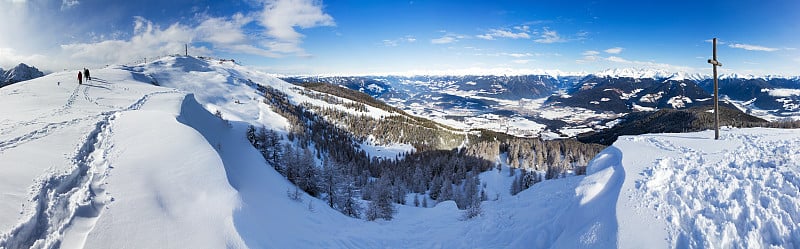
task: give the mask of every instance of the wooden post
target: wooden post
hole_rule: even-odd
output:
[[[723,66],[717,59],[717,38],[713,38],[712,42],[713,44],[713,56],[711,60],[710,58],[707,62],[713,65],[713,72],[714,94],[714,116],[715,136],[715,140],[719,140],[719,111],[718,88],[719,90],[718,83],[717,70],[717,66]]]
[[[185,56],[189,57],[188,56],[188,44],[189,43],[185,44]]]

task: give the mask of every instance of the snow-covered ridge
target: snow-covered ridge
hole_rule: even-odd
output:
[[[551,77],[556,79],[564,77],[583,77],[588,76],[621,78],[649,78],[663,80],[674,80],[678,81],[687,80],[698,82],[713,78],[711,73],[692,73],[681,71],[671,71],[663,69],[651,68],[613,68],[595,72],[570,72],[558,70],[494,68],[492,69],[470,68],[468,69],[440,70],[416,70],[401,72],[365,73],[351,73],[317,74],[273,75],[280,78],[293,77],[310,77],[315,78],[338,77],[403,77],[438,76],[506,76],[539,75]],[[761,79],[765,80],[782,79],[800,81],[800,76],[770,75],[764,75],[742,74],[734,72],[722,73],[718,75],[719,79]]]
[[[1,67],[0,70],[0,87],[4,85],[11,84],[18,82],[29,80],[44,76],[44,74],[36,68],[25,64],[21,63],[5,72]]]

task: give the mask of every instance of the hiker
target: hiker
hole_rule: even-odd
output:
[[[88,80],[92,80],[91,75],[90,77],[90,72],[87,68],[85,71],[85,74],[88,79]]]
[[[89,72],[87,68],[84,68],[83,75],[86,81],[88,82],[90,80],[89,73]]]
[[[79,71],[78,74],[78,78],[79,84],[82,84],[82,78],[83,80],[82,72]]]

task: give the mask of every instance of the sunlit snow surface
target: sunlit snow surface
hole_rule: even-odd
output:
[[[800,248],[800,193],[800,130],[754,129],[723,130],[719,141],[714,141],[712,132],[680,134],[645,135],[634,137],[623,137],[613,146],[622,150],[626,177],[617,206],[617,216],[620,223],[620,246],[630,248],[647,247],[663,237],[669,247],[688,248],[763,248],[774,246],[785,248]],[[645,240],[641,236],[651,236]]]
[[[483,215],[464,221],[452,200],[436,204],[430,199],[428,208],[398,205],[394,220],[372,222],[349,218],[327,207],[325,202],[304,195],[301,202],[290,201],[286,192],[294,187],[268,165],[244,137],[247,125],[262,125],[284,134],[287,122],[264,105],[248,80],[287,92],[292,102],[325,105],[295,92],[292,86],[271,76],[232,63],[169,57],[151,64],[133,67],[114,66],[91,71],[98,80],[78,86],[72,72],[57,73],[0,89],[0,248],[461,248],[667,248],[674,247],[733,248],[800,247],[798,227],[800,220],[800,130],[746,129],[723,130],[721,139],[714,142],[712,132],[626,136],[597,156],[588,167],[589,174],[541,182],[513,197],[508,193],[512,179],[507,166],[480,174],[489,200],[483,202]],[[412,148],[405,145],[377,146],[367,143],[363,147],[386,158]],[[230,125],[211,114],[219,109]],[[387,114],[371,109],[370,114],[379,117]],[[150,85],[154,80],[164,86]]]

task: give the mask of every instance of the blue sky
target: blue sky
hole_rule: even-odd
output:
[[[235,59],[240,63],[276,73],[295,74],[463,73],[531,72],[538,69],[571,72],[592,72],[610,68],[646,68],[707,73],[711,67],[705,62],[711,55],[710,37],[719,37],[719,56],[724,72],[767,74],[800,75],[800,1],[787,0],[739,1],[427,1],[376,1],[250,0],[234,1],[181,0],[171,1],[149,0],[135,1],[76,0],[0,0],[0,67],[6,68],[22,61],[51,71],[133,62],[142,58],[182,52],[183,44],[190,43],[190,53]]]

